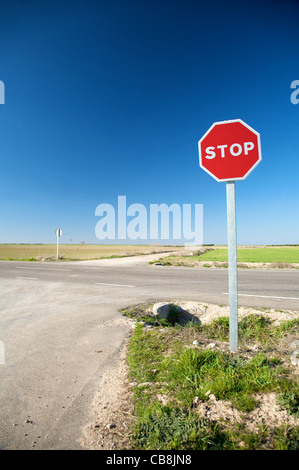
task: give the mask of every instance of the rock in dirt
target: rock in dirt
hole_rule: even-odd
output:
[[[152,310],[154,316],[158,316],[164,319],[167,319],[170,313],[170,304],[161,302],[157,303],[155,303]]]

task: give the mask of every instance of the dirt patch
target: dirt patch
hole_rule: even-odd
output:
[[[289,415],[286,410],[281,409],[277,403],[275,393],[270,393],[266,394],[256,394],[253,398],[259,403],[256,409],[249,413],[243,413],[239,411],[232,405],[230,401],[216,400],[215,396],[211,394],[208,401],[199,403],[196,408],[199,415],[212,421],[221,422],[226,427],[230,427],[239,424],[244,424],[249,432],[255,433],[259,431],[261,425],[265,425],[269,428],[275,428],[284,425],[289,427],[293,427],[299,424],[299,419]]]
[[[159,252],[157,253],[153,252],[149,254],[141,254],[141,253],[128,256],[119,257],[103,259],[97,259],[76,261],[76,264],[81,264],[87,266],[119,266],[147,264],[157,259],[157,256],[159,256],[159,260],[171,255],[176,257],[181,251],[172,251],[174,252],[167,251],[164,252]]]
[[[203,323],[208,323],[219,317],[224,316],[229,316],[229,306],[222,306],[200,302],[194,301],[187,301],[175,300],[171,301],[176,305],[180,306],[183,310],[187,312],[192,316],[196,317]],[[282,321],[290,320],[298,318],[298,312],[290,310],[280,310],[271,308],[263,309],[259,309],[247,307],[238,306],[238,317],[242,318],[245,316],[252,314],[257,314],[264,315],[268,317],[272,320],[277,322]]]

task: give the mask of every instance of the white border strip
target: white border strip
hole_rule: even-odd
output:
[[[104,283],[94,283],[97,285],[107,286],[116,287],[131,287],[133,288],[137,286],[129,285],[114,284]]]
[[[70,272],[73,270],[71,269],[67,269],[61,268],[63,269],[57,268],[39,267],[34,267],[20,266],[16,266],[15,269],[21,269],[38,270],[56,271],[66,272]]]
[[[277,299],[294,300],[299,300],[299,298],[298,297],[294,297],[276,296],[261,295],[255,294],[246,294],[238,293],[238,295],[242,296],[253,297],[268,298]],[[224,295],[228,295],[230,293],[221,293]]]

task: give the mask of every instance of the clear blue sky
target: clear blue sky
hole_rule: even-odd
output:
[[[74,242],[98,243],[95,233],[97,204],[105,203],[116,204],[118,195],[126,195],[128,204],[141,203],[148,207],[150,203],[204,204],[204,243],[227,243],[225,183],[218,183],[199,167],[197,142],[214,122],[230,119],[242,119],[261,134],[263,160],[245,181],[236,182],[238,244],[268,244],[299,243],[299,106],[291,103],[291,82],[299,78],[299,2],[295,0],[226,1],[174,0],[105,0],[65,1],[1,0],[0,5],[0,78],[5,84],[5,104],[0,106],[0,146],[1,168],[0,203],[0,242],[56,243],[55,230],[59,225],[63,229],[62,243]]]

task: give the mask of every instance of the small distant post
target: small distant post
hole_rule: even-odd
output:
[[[5,89],[4,82],[0,80],[0,104],[5,104]]]
[[[59,239],[62,233],[62,230],[59,228],[56,229],[57,243],[57,259],[59,259]]]

